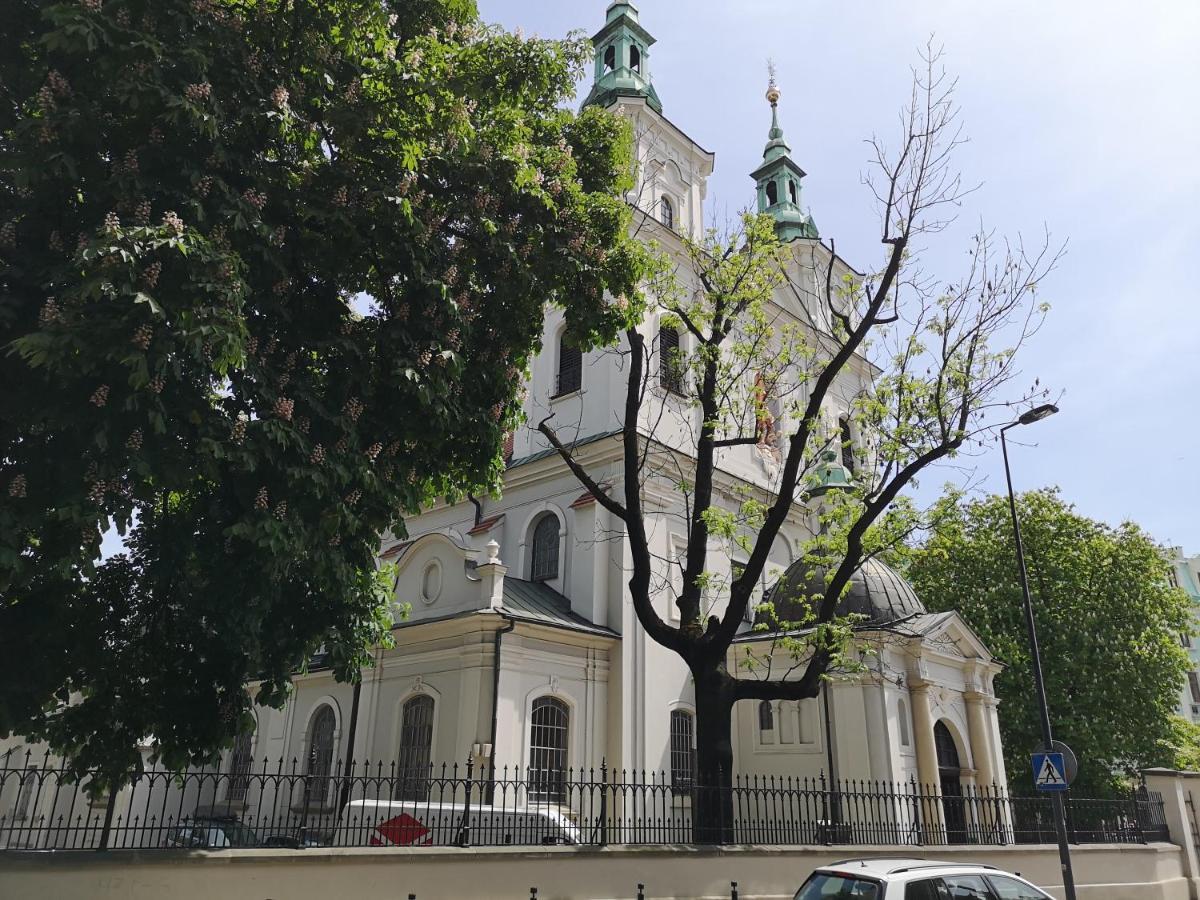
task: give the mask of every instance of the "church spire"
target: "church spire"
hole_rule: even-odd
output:
[[[620,97],[640,97],[652,108],[661,114],[662,106],[651,80],[649,70],[649,48],[656,40],[640,23],[637,7],[628,0],[614,0],[607,8],[605,24],[592,38],[595,55],[595,81],[583,105],[609,106]]]
[[[758,198],[757,207],[759,212],[772,215],[776,220],[776,232],[784,243],[797,238],[817,238],[818,232],[812,217],[801,210],[800,203],[801,180],[806,174],[790,157],[791,149],[784,138],[783,130],[779,123],[778,108],[781,92],[777,85],[774,62],[768,62],[769,84],[766,96],[772,111],[772,121],[761,165],[750,176],[756,180]]]

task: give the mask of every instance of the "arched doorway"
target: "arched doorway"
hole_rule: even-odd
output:
[[[951,732],[944,722],[940,721],[934,726],[934,737],[939,773],[940,791],[942,796],[947,842],[951,844],[967,843],[966,815],[961,778],[961,763],[957,745]]]

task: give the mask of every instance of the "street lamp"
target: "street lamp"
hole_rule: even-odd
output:
[[[1016,551],[1030,649],[1036,696],[1039,707],[1044,748],[1047,753],[1054,749],[1052,728],[1050,719],[1026,566],[1005,437],[1007,431],[1015,426],[1032,424],[1058,412],[1058,406],[1046,404],[1027,411],[1015,421],[1001,428],[1000,433],[1011,515],[1014,531]],[[1067,900],[1076,900],[1075,890],[1068,841],[1064,802],[1061,794],[1056,792],[1053,796],[1055,821],[1064,888]]]

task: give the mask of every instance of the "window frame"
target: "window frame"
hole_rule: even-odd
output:
[[[659,202],[658,218],[659,222],[669,229],[675,231],[676,212],[674,203],[668,194],[664,193],[660,195]]]
[[[334,762],[337,756],[338,720],[336,711],[330,703],[322,702],[314,710],[308,722],[308,744],[305,756],[304,787],[303,799],[306,807],[327,805],[333,778]],[[328,730],[328,749],[318,755],[317,739],[325,737],[323,727],[321,735],[317,730],[319,724],[323,726],[326,715],[330,724]],[[316,771],[322,765],[325,771]]]
[[[560,549],[562,525],[557,515],[551,511],[546,511],[536,516],[531,527],[529,544],[530,550],[529,581],[544,583],[560,578],[562,563]],[[538,537],[544,537],[546,541],[544,553],[540,552],[542,548]],[[544,526],[553,521],[553,532]],[[552,560],[552,568],[547,564],[547,560]]]
[[[1200,703],[1200,673],[1193,669],[1188,672],[1188,681],[1191,698],[1192,703]]]
[[[400,720],[397,749],[397,775],[399,780],[394,789],[394,800],[428,801],[429,793],[433,739],[437,704],[435,698],[426,693],[414,693],[403,701],[400,708]],[[414,744],[413,737],[422,737],[424,741],[423,747]],[[415,721],[409,722],[409,711],[412,710]]]
[[[696,773],[696,740],[695,715],[693,711],[684,707],[677,707],[669,711],[669,756],[672,794],[689,794],[695,785]],[[686,722],[686,728],[676,726]]]
[[[683,336],[680,332],[668,326],[660,324],[657,337],[657,347],[659,359],[659,386],[670,394],[684,396]],[[664,339],[668,335],[674,343],[672,347],[664,347]],[[674,358],[669,357],[668,353],[674,353]]]
[[[228,764],[227,799],[236,802],[244,802],[249,790],[253,765],[253,755],[255,731],[242,732],[237,735],[229,756]]]
[[[555,379],[555,392],[551,399],[556,399],[578,393],[582,391],[583,351],[579,348],[571,345],[566,341],[565,331],[559,335],[557,346],[558,350]]]
[[[566,778],[569,766],[571,711],[570,705],[564,700],[551,694],[543,694],[534,699],[530,707],[528,731],[529,749],[527,775],[529,799],[539,802],[564,804],[567,800]],[[548,709],[558,720],[539,721],[539,714]],[[561,744],[550,742],[552,736],[561,736]]]
[[[840,457],[842,465],[851,477],[857,474],[857,463],[854,456],[855,444],[849,415],[841,415],[838,419],[839,442],[841,449]]]

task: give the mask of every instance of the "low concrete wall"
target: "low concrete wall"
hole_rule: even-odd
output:
[[[11,900],[325,900],[367,897],[404,900],[411,892],[420,900],[525,900],[536,885],[539,900],[615,900],[634,897],[638,881],[646,883],[646,898],[729,899],[730,881],[738,881],[743,900],[789,900],[813,866],[856,856],[911,856],[914,848],[738,847],[716,849],[681,847],[548,848],[538,851],[516,848],[470,850],[354,849],[111,852],[105,853],[16,852],[0,854],[0,897]],[[1175,844],[1077,846],[1072,851],[1079,900],[1187,900],[1188,890]],[[1044,846],[930,848],[918,856],[989,864],[1017,872],[1062,897],[1056,848]]]

